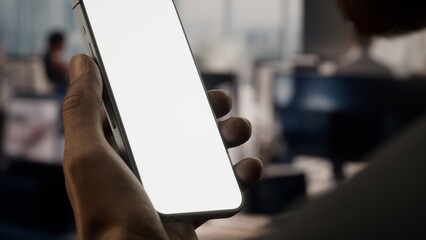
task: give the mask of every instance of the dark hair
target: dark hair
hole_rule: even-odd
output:
[[[348,20],[353,23],[358,32],[365,35],[394,35],[406,33],[413,31],[419,30],[426,27],[426,0],[337,0],[340,6]]]
[[[65,37],[63,33],[58,31],[54,32],[52,32],[49,36],[48,40],[49,48],[57,44],[63,43],[65,39]]]

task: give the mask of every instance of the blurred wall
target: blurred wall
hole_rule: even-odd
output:
[[[350,27],[344,19],[342,14],[338,8],[335,0],[305,0],[304,11],[304,27],[303,31],[304,37],[304,52],[318,54],[325,57],[334,57],[343,53],[348,49],[350,42]]]
[[[46,38],[51,31],[58,30],[66,32],[68,41],[68,55],[83,50],[80,37],[76,26],[72,9],[68,0],[2,0],[0,3],[0,38],[4,44],[8,54],[14,56],[22,56],[37,55],[44,52],[46,43]]]
[[[176,2],[178,10],[192,48],[195,54],[199,56],[204,54],[208,49],[218,45],[223,45],[230,40],[244,46],[251,56],[256,59],[273,59],[282,57],[285,54],[297,52],[300,48],[303,8],[303,0],[217,0],[213,1],[209,0],[179,0],[174,2]]]
[[[426,76],[426,30],[422,30],[402,37],[384,38],[377,39],[371,51],[372,55],[379,61],[390,67],[398,76],[407,77],[414,75],[419,75]]]

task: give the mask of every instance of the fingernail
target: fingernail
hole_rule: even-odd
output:
[[[70,65],[70,82],[72,83],[76,80],[85,72],[86,68],[86,56],[82,55],[77,55],[72,58]]]

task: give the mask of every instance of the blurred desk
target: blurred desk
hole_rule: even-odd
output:
[[[271,222],[271,218],[266,216],[258,215],[248,215],[241,213],[231,218],[215,220],[208,221],[208,222],[197,229],[197,234],[199,239],[202,240],[230,239],[235,240],[252,239],[259,236],[265,232],[267,227]]]
[[[60,99],[50,96],[28,95],[20,95],[11,98],[6,106],[5,111],[4,130],[2,150],[5,155],[11,157],[18,157],[45,163],[61,164],[63,151],[62,142],[62,134],[60,130],[61,123],[60,120]]]

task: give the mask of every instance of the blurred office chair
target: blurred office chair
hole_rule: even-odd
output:
[[[283,135],[287,143],[290,155],[307,155],[324,157],[330,159],[333,163],[333,169],[336,180],[344,179],[342,166],[344,161],[359,161],[379,145],[396,134],[403,128],[426,112],[426,80],[399,81],[392,79],[365,78],[315,77],[289,77],[278,73],[276,80],[276,86],[292,87],[292,91],[283,91],[277,90],[276,94],[282,92],[292,92],[289,97],[275,96],[276,112],[283,127]]]
[[[36,163],[23,159],[8,159],[11,163],[7,171],[0,173],[0,192],[1,198],[0,203],[0,239],[64,239],[75,231],[72,211],[65,188],[65,183],[61,166]]]

